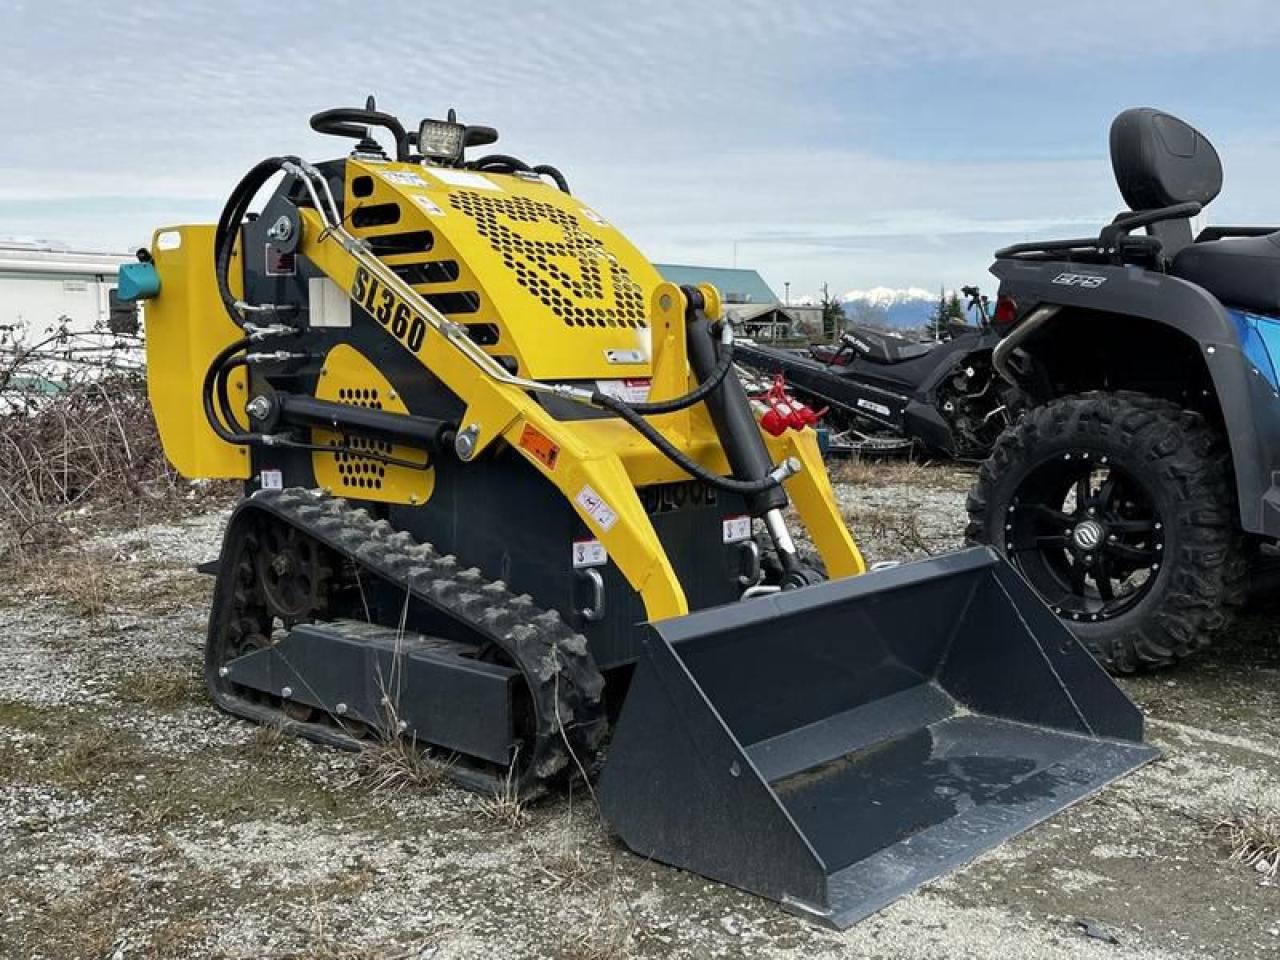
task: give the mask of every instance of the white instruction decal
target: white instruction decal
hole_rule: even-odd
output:
[[[415,172],[407,171],[388,171],[381,174],[382,178],[388,182],[404,186],[428,187],[427,182]]]
[[[604,227],[609,225],[601,215],[586,207],[582,207],[580,211],[585,218],[598,225]]]
[[[584,511],[603,531],[607,532],[614,526],[618,518],[615,512],[600,495],[593,490],[591,486],[585,485],[575,497],[575,501]]]
[[[432,167],[429,171],[430,175],[443,182],[455,186],[501,192],[502,188],[488,178],[480,174],[468,171]]]
[[[596,539],[583,539],[573,541],[572,552],[573,568],[578,569],[606,565],[608,561],[607,549]]]
[[[411,194],[412,200],[426,213],[433,216],[443,216],[446,212],[428,196],[417,194]]]
[[[648,378],[634,378],[630,379],[604,380],[596,380],[596,386],[599,392],[605,395],[629,404],[643,403],[648,401],[649,397],[651,382]]]
[[[282,471],[277,469],[267,469],[261,471],[259,477],[259,485],[262,490],[278,490],[283,489],[283,480]]]
[[[752,538],[752,525],[750,516],[741,515],[725,518],[722,523],[723,543],[728,544],[742,542]]]

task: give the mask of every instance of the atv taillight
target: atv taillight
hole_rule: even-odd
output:
[[[1007,327],[1012,325],[1018,317],[1018,306],[1016,300],[1009,296],[999,296],[997,301],[992,320],[997,327]]]

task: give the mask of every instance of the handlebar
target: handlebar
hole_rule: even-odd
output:
[[[377,126],[389,130],[395,141],[397,162],[406,162],[409,158],[409,145],[408,136],[401,122],[393,115],[374,109],[374,99],[369,97],[366,108],[335,108],[318,112],[310,118],[310,127],[318,133],[360,140],[368,139],[370,126]]]

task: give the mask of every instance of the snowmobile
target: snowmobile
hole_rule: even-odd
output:
[[[791,394],[811,407],[827,409],[823,419],[830,432],[829,452],[835,455],[883,455],[904,453],[918,447],[933,455],[965,459],[984,458],[1003,429],[1010,423],[1017,393],[994,374],[990,357],[998,337],[991,326],[987,301],[975,286],[962,289],[977,320],[976,325],[960,322],[949,324],[945,339],[922,341],[905,338],[866,324],[850,324],[834,344],[821,344],[798,350],[739,343],[736,358],[755,375],[785,376]]]

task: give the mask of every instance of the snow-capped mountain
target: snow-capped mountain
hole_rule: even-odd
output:
[[[841,299],[844,311],[851,321],[880,324],[900,328],[915,328],[924,326],[935,312],[940,292],[913,287],[903,289],[884,287],[876,287],[866,290],[853,290],[844,294]]]

